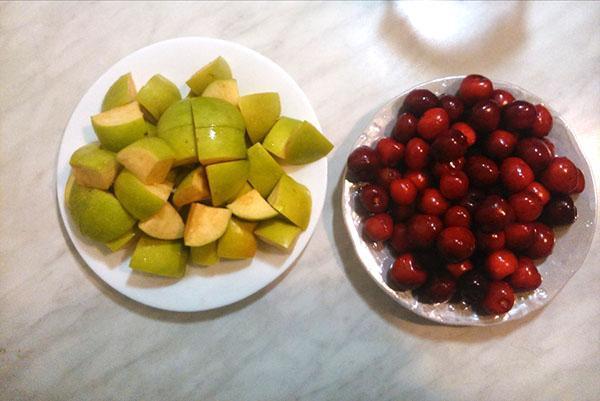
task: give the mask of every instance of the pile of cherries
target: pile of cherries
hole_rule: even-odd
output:
[[[348,178],[357,183],[359,207],[364,215],[363,234],[367,241],[386,241],[397,257],[388,273],[388,283],[397,290],[412,290],[424,302],[466,302],[479,313],[502,314],[512,309],[516,291],[531,291],[540,286],[542,278],[533,261],[551,255],[555,239],[552,227],[574,223],[577,212],[570,194],[583,192],[585,184],[582,172],[568,158],[555,156],[553,144],[546,138],[552,127],[553,118],[544,106],[517,100],[507,91],[493,88],[491,80],[480,75],[469,75],[463,79],[457,94],[438,97],[429,90],[417,89],[407,94],[391,135],[378,141],[375,149],[365,146],[355,149],[348,157]]]

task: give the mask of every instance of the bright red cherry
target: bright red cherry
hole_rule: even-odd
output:
[[[417,188],[410,179],[405,178],[401,178],[393,181],[390,185],[390,194],[392,198],[397,204],[406,205],[412,204],[415,200],[417,196]]]
[[[413,114],[409,113],[401,113],[398,117],[392,134],[394,138],[399,142],[405,144],[412,138],[416,135],[417,131],[417,125],[418,119]]]
[[[518,192],[523,190],[534,181],[535,177],[533,171],[523,159],[515,157],[511,157],[504,159],[500,167],[500,174],[502,182],[505,188],[511,192]]]
[[[364,226],[364,233],[367,238],[373,241],[383,241],[387,240],[392,237],[393,229],[393,221],[390,215],[386,213],[380,213],[366,219]]]
[[[448,227],[442,230],[437,239],[437,247],[446,260],[453,262],[461,261],[470,257],[474,253],[476,242],[475,237],[469,228],[462,227]]]
[[[471,105],[479,101],[485,100],[491,97],[493,90],[493,84],[489,79],[483,76],[473,74],[465,77],[461,83],[458,94],[458,97],[462,99],[466,105]]]
[[[386,137],[379,140],[376,146],[376,149],[380,157],[382,164],[389,167],[394,167],[402,160],[404,153],[405,146],[391,138]]]
[[[505,236],[506,240],[506,246],[507,248],[517,252],[522,252],[528,249],[532,245],[534,238],[534,230],[531,224],[514,223],[507,226],[504,231]]]
[[[404,178],[411,180],[416,187],[419,192],[427,188],[430,184],[430,179],[429,174],[422,170],[417,171],[411,170],[405,173]]]
[[[436,177],[440,178],[442,176],[447,174],[451,174],[458,171],[461,171],[464,167],[466,160],[464,157],[460,157],[460,158],[446,162],[442,162],[436,161],[433,166],[433,173]]]
[[[470,227],[471,221],[471,216],[467,208],[462,206],[456,205],[451,207],[445,212],[443,222],[446,227],[450,227],[454,226],[459,227]]]
[[[453,277],[458,278],[467,272],[474,268],[473,263],[468,259],[462,261],[454,263],[450,263],[446,265],[446,269]]]
[[[391,269],[390,274],[391,278],[400,286],[407,289],[413,289],[421,286],[426,282],[428,275],[426,271],[421,266],[412,253],[406,253],[397,257]]]
[[[429,162],[430,147],[429,144],[422,139],[417,137],[415,137],[408,141],[406,145],[404,159],[404,163],[408,169],[415,170],[421,170],[425,168]]]
[[[443,226],[441,220],[436,216],[417,214],[408,222],[408,230],[410,239],[413,245],[422,249],[430,247],[435,241]]]
[[[475,131],[471,126],[466,123],[462,122],[457,122],[452,125],[451,128],[459,131],[463,133],[465,136],[467,140],[468,146],[470,146],[474,145],[477,139],[477,136]]]
[[[495,130],[486,138],[483,146],[486,154],[492,158],[501,160],[511,155],[517,143],[517,139],[516,135],[508,131],[502,130]]]
[[[428,90],[424,89],[417,89],[410,92],[406,97],[403,104],[403,108],[407,111],[413,114],[418,117],[420,116],[428,110],[439,106],[439,100],[435,94]]]
[[[430,142],[434,140],[439,135],[447,131],[449,127],[449,116],[443,108],[436,107],[428,110],[422,115],[417,124],[417,132],[421,137]]]
[[[471,183],[476,186],[481,187],[485,187],[493,185],[497,180],[499,176],[499,172],[498,167],[494,161],[484,156],[475,155],[467,158],[466,160],[465,171],[467,174]]]
[[[502,314],[508,312],[513,307],[515,299],[513,290],[509,284],[504,281],[491,281],[489,284],[485,297],[482,302],[482,306],[485,311],[490,314]]]
[[[520,192],[514,194],[509,197],[508,201],[512,208],[517,222],[526,223],[532,222],[538,219],[542,212],[543,206],[537,197],[533,194],[529,192]]]
[[[543,105],[539,104],[535,106],[536,116],[531,128],[531,133],[532,135],[540,138],[546,136],[551,131],[553,123],[553,119],[549,111]]]
[[[508,130],[527,130],[532,127],[536,118],[536,112],[535,108],[532,104],[525,101],[514,101],[503,108],[503,120]]]
[[[353,151],[348,157],[347,164],[350,175],[358,180],[367,181],[375,177],[377,172],[381,165],[381,162],[378,153],[374,150],[366,146],[361,146]]]
[[[542,278],[533,261],[529,258],[525,257],[518,258],[518,266],[514,273],[508,278],[508,281],[515,290],[522,291],[530,291],[534,290],[540,286],[542,281]]]
[[[401,174],[399,170],[394,168],[386,167],[378,170],[377,174],[377,178],[376,180],[379,185],[384,188],[388,189],[392,181],[396,179],[401,178]]]
[[[546,205],[549,201],[551,196],[550,193],[541,183],[534,181],[525,189],[525,192],[528,192],[534,194],[542,204],[542,206]]]
[[[496,89],[492,92],[491,99],[491,100],[495,101],[498,105],[498,106],[503,107],[511,103],[515,100],[514,96],[512,94],[505,90],[500,89]]]
[[[459,98],[455,96],[449,95],[445,95],[440,98],[440,102],[441,106],[447,113],[449,117],[450,121],[457,121],[462,115],[464,111],[464,105],[463,101]]]
[[[415,204],[410,205],[406,205],[392,204],[390,208],[390,212],[395,222],[405,222],[415,214]]]
[[[506,226],[514,221],[514,211],[508,202],[502,197],[495,195],[490,195],[479,204],[475,212],[475,221],[479,226],[480,229],[485,232],[493,232],[502,231]]]
[[[397,254],[401,254],[407,252],[411,247],[410,239],[409,237],[407,225],[400,223],[394,225],[392,236],[389,241],[390,245]]]
[[[471,108],[470,122],[473,127],[477,131],[489,132],[495,130],[499,125],[501,117],[501,111],[499,106],[492,100],[485,100],[477,103]]]
[[[551,254],[553,249],[555,240],[554,233],[551,228],[541,223],[534,223],[532,224],[534,231],[534,239],[532,245],[527,249],[526,253],[529,257],[533,259],[542,258],[547,256]]]
[[[577,168],[567,157],[555,157],[549,164],[546,169],[542,172],[541,181],[550,191],[566,194],[573,192],[577,188],[578,176]]]
[[[372,213],[382,213],[388,208],[389,198],[388,194],[384,188],[378,185],[368,184],[363,186],[360,190],[360,196],[359,198],[362,205],[365,209]]]
[[[454,294],[456,290],[456,279],[449,274],[442,271],[437,273],[426,282],[423,289],[423,294],[427,301],[435,303],[448,301]]]
[[[466,138],[461,131],[450,129],[436,137],[431,146],[432,153],[437,160],[443,162],[448,162],[460,158],[466,153],[468,146]]]
[[[541,220],[550,227],[572,224],[575,220],[577,215],[577,210],[572,199],[569,195],[562,194],[558,194],[552,198],[548,204],[544,208]]]
[[[463,171],[457,171],[452,173],[444,175],[440,178],[439,186],[441,194],[448,199],[456,199],[464,197],[467,193],[469,188],[469,180],[467,176]]]
[[[448,202],[440,192],[440,191],[434,188],[428,188],[423,191],[419,200],[418,206],[420,211],[426,214],[439,216],[445,213],[449,206]]]
[[[470,305],[478,305],[484,298],[488,290],[489,282],[485,275],[477,269],[474,269],[466,272],[459,277],[458,285],[461,297]]]
[[[476,236],[477,242],[477,248],[483,252],[491,252],[503,249],[505,246],[505,235],[503,231],[494,232],[488,233],[478,231]]]
[[[514,253],[505,249],[504,249],[491,252],[486,259],[485,267],[490,277],[495,280],[500,280],[508,276],[514,272],[518,265],[518,260]]]

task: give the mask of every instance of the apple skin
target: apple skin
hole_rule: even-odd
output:
[[[127,170],[122,170],[115,181],[114,186],[114,191],[117,198],[128,212],[136,218],[140,220],[146,220],[159,211],[165,203],[165,199],[163,199],[158,195],[147,185],[141,182],[137,177]]]
[[[189,253],[188,249],[184,247],[180,240],[164,240],[152,238],[143,234],[136,246],[130,261],[130,267],[134,270],[161,276],[175,278],[181,278],[185,273],[187,260]]]
[[[195,138],[191,107],[189,99],[185,99],[171,105],[162,115],[157,124],[157,136],[165,140],[169,145],[175,154],[175,161],[173,166],[178,166],[192,164],[197,161],[196,148],[196,142]]]
[[[214,98],[196,97],[189,100],[191,103],[193,120],[195,128],[221,127],[235,128],[243,132],[245,131],[245,124],[242,116],[239,110],[231,104],[223,100]]]
[[[302,123],[300,120],[293,119],[288,117],[282,116],[274,125],[266,136],[263,141],[263,147],[274,155],[282,159],[285,159],[286,153],[285,149],[290,136]]]
[[[166,141],[157,137],[145,137],[122,149],[117,155],[117,160],[126,168],[145,184],[154,184],[163,182],[168,174],[175,159],[175,154]]]
[[[136,101],[142,106],[157,122],[165,110],[174,103],[181,100],[181,95],[176,85],[172,82],[160,74],[156,74],[140,89],[136,97]]]
[[[217,253],[217,240],[210,243],[202,246],[190,248],[190,257],[192,264],[200,266],[210,266],[215,264],[219,262],[219,257]]]
[[[196,128],[195,135],[197,146],[197,157],[201,164],[206,165],[228,161],[246,159],[247,153],[244,132],[236,128],[224,127],[208,127],[206,128]]]
[[[259,142],[247,149],[247,154],[249,165],[248,181],[264,198],[268,197],[282,175],[284,175],[284,171],[277,161],[269,154]]]
[[[156,137],[158,133],[157,127],[153,124],[147,121],[146,120],[147,136],[150,137]]]
[[[278,218],[267,220],[259,223],[254,232],[257,238],[268,244],[276,247],[281,250],[288,251],[293,248],[293,246],[297,238],[302,231],[300,228],[295,225]]]
[[[167,240],[172,240],[182,238],[184,233],[184,228],[185,226],[182,218],[172,205],[167,201],[158,212],[149,218],[138,223],[138,228],[150,237]]]
[[[287,163],[296,165],[313,162],[327,155],[333,149],[334,145],[311,124],[304,120],[297,129],[290,136],[286,145],[284,159]]]
[[[225,80],[216,80],[210,83],[206,88],[202,94],[203,97],[210,97],[219,99],[224,100],[230,103],[235,106],[238,106],[239,100],[240,99],[239,94],[237,82],[235,79],[227,79]]]
[[[101,110],[103,112],[135,101],[137,92],[135,86],[131,73],[127,73],[118,78],[111,86],[107,92],[103,100]]]
[[[217,253],[219,257],[230,259],[243,259],[252,258],[256,254],[257,246],[256,238],[253,233],[256,223],[248,222],[232,217],[224,234],[219,238],[217,246]]]
[[[72,155],[69,162],[72,168],[74,176],[78,184],[85,186],[104,190],[108,190],[112,184],[120,168],[119,164],[117,161],[115,153],[101,148],[99,143],[95,142],[79,148]]]
[[[185,245],[194,247],[198,246],[202,246],[215,241],[223,235],[227,228],[232,212],[224,208],[216,208],[197,203],[192,203],[190,209],[185,226],[184,233],[184,239]]]
[[[191,104],[189,99],[184,99],[174,103],[165,110],[158,121],[157,128],[158,133],[169,131],[169,130],[183,126],[193,126],[193,122]]]
[[[210,198],[210,192],[205,172],[203,167],[198,167],[187,174],[179,184],[177,187],[173,196],[173,204],[178,208],[190,203],[204,200]]]
[[[265,93],[257,93],[244,96],[239,99],[239,107],[245,122],[248,135],[253,143],[261,142],[280,117],[281,107],[279,94],[275,92],[267,92]]]
[[[126,105],[114,108],[91,117],[92,125],[95,132],[102,146],[110,151],[117,152],[128,145],[144,137],[147,129],[145,121],[142,113],[137,102],[133,102]]]
[[[201,94],[212,81],[219,79],[231,79],[232,77],[231,69],[226,61],[223,57],[219,56],[196,72],[186,83],[193,93],[197,94]]]
[[[231,203],[227,207],[235,216],[246,220],[253,221],[264,220],[272,218],[278,215],[278,212],[270,206],[268,202],[263,198],[257,190],[254,189],[238,197]]]
[[[130,231],[126,233],[122,236],[112,241],[105,243],[105,244],[112,252],[116,252],[127,247],[133,243],[135,239],[139,237],[140,233],[138,229],[135,228]]]
[[[310,191],[306,187],[287,175],[283,175],[269,196],[268,201],[271,205],[276,210],[296,225],[304,230],[308,227],[310,219],[312,203]]]
[[[234,199],[246,183],[248,177],[249,165],[248,161],[243,160],[212,164],[206,167],[206,173],[211,194],[211,198],[213,206],[220,206]]]

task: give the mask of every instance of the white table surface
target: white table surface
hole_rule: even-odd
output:
[[[598,237],[586,263],[548,307],[520,321],[489,328],[443,327],[410,315],[381,292],[358,264],[342,222],[339,206],[340,176],[351,144],[375,112],[387,100],[416,83],[442,76],[475,73],[518,84],[543,98],[566,119],[595,169],[600,157],[600,3],[438,3],[434,5],[378,3],[78,3],[0,3],[0,400],[108,400],[133,399],[156,400],[509,400],[591,400],[600,398],[600,281]],[[97,279],[73,250],[58,217],[55,189],[55,165],[58,146],[69,116],[87,88],[113,63],[136,49],[164,39],[188,35],[210,36],[238,42],[270,57],[290,73],[309,97],[324,129],[337,148],[329,157],[328,198],[316,232],[299,260],[283,278],[247,300],[219,310],[201,313],[177,314],[154,310],[124,298]]]

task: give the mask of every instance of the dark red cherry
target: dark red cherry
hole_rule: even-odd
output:
[[[462,261],[454,263],[450,263],[446,265],[446,269],[453,277],[458,278],[467,272],[472,270],[474,267],[472,262],[468,259]]]
[[[485,139],[484,146],[485,153],[492,158],[501,160],[511,155],[517,143],[517,136],[510,132],[503,130],[495,130]]]
[[[363,186],[360,190],[360,196],[359,198],[362,205],[365,209],[372,213],[382,213],[387,209],[389,201],[389,197],[387,192],[382,186],[372,184],[368,184]]]
[[[471,146],[475,144],[477,139],[477,135],[474,129],[469,125],[463,122],[457,122],[452,125],[451,128],[459,131],[464,134],[467,140],[468,146]]]
[[[502,314],[508,312],[514,304],[515,299],[513,290],[507,282],[503,281],[491,281],[489,284],[485,297],[482,302],[482,306],[485,311],[490,314]]]
[[[506,226],[514,221],[514,211],[507,201],[499,196],[495,195],[490,195],[480,203],[475,212],[475,221],[479,226],[480,229],[485,232],[495,232],[502,231]]]
[[[366,219],[364,226],[364,233],[367,238],[372,241],[383,241],[387,240],[392,237],[393,229],[393,221],[390,215],[386,213],[380,213]]]
[[[464,207],[469,211],[469,213],[473,214],[480,203],[486,198],[486,194],[481,190],[476,188],[471,188],[466,196],[461,199],[457,204]]]
[[[451,174],[455,172],[463,170],[465,163],[465,157],[460,157],[460,158],[446,162],[442,162],[436,161],[433,166],[433,173],[436,177],[440,178],[444,175]]]
[[[549,191],[541,183],[534,181],[525,189],[525,192],[528,192],[534,194],[542,204],[542,205],[546,205],[549,201],[551,196]]]
[[[463,171],[457,171],[452,173],[444,175],[440,178],[439,186],[441,194],[448,199],[458,199],[463,197],[467,194],[469,187],[469,180],[467,176]]]
[[[412,253],[406,253],[397,257],[391,269],[390,274],[391,278],[401,287],[407,289],[413,289],[422,285],[426,282],[428,275],[426,271],[421,266]]]
[[[437,239],[437,245],[438,249],[444,258],[450,262],[457,262],[469,258],[473,253],[475,249],[475,237],[469,228],[462,227],[448,227],[442,230]]]
[[[410,92],[406,97],[403,104],[403,108],[407,111],[413,114],[418,117],[420,116],[428,110],[439,106],[439,100],[435,94],[428,90],[424,89],[417,89]]]
[[[382,188],[388,189],[392,181],[396,179],[401,178],[401,172],[395,168],[385,167],[380,169],[379,169],[377,173],[377,177],[376,181]]]
[[[500,167],[500,174],[503,185],[509,192],[518,192],[523,190],[534,181],[535,177],[534,173],[527,163],[523,159],[516,157],[511,157],[504,159]]]
[[[541,173],[541,182],[551,191],[566,194],[573,192],[577,188],[578,180],[578,173],[577,168],[567,157],[557,157],[550,161],[550,162],[546,169]]]
[[[424,249],[430,247],[435,241],[439,233],[441,232],[443,225],[440,219],[436,216],[417,214],[408,221],[408,232],[412,244],[418,248]]]
[[[423,290],[423,294],[427,301],[435,303],[448,301],[454,294],[456,290],[456,279],[447,273],[442,271],[433,275],[425,284]]]
[[[475,155],[467,158],[466,160],[465,171],[467,174],[471,183],[476,186],[481,187],[485,187],[493,185],[497,180],[499,176],[499,172],[498,167],[494,161],[484,156]]]
[[[493,232],[488,233],[484,232],[478,231],[476,236],[477,240],[477,248],[483,252],[487,252],[485,253],[496,251],[505,248],[505,235],[503,231]]]
[[[476,131],[490,132],[496,129],[500,123],[501,113],[500,107],[492,100],[484,100],[475,104],[471,110],[470,121],[471,124]]]
[[[551,131],[553,123],[553,119],[549,111],[543,106],[543,105],[539,104],[535,106],[536,116],[531,128],[531,133],[532,135],[540,138],[546,136]]]
[[[438,161],[447,162],[460,158],[466,153],[468,146],[467,139],[460,131],[451,129],[442,134],[438,135],[431,145],[431,150],[433,155]]]
[[[381,162],[378,153],[374,150],[366,146],[361,146],[353,151],[349,156],[347,162],[348,169],[350,173],[351,178],[355,178],[359,180],[366,181],[373,179],[375,177],[378,170],[381,166]]]
[[[575,188],[572,192],[573,193],[582,193],[585,188],[585,177],[582,171],[578,167],[577,169],[577,184]]]
[[[417,171],[411,170],[405,173],[404,178],[411,180],[416,187],[419,192],[430,186],[430,179],[429,174],[422,170]]]
[[[405,144],[416,135],[417,131],[417,125],[418,119],[413,114],[409,113],[403,113],[399,114],[394,128],[392,134],[395,140],[401,143]]]
[[[418,205],[420,211],[426,214],[431,215],[439,216],[445,213],[449,206],[448,202],[440,192],[440,191],[434,188],[426,188],[422,193],[419,200]]]
[[[474,269],[466,272],[459,277],[458,284],[459,292],[464,301],[471,305],[478,305],[486,295],[489,284],[489,282],[485,275],[477,269]]]
[[[471,216],[467,208],[462,206],[456,205],[451,207],[445,212],[443,222],[446,227],[450,227],[454,226],[461,227],[470,227],[471,221]]]
[[[392,204],[390,208],[390,212],[395,222],[404,222],[411,218],[415,213],[415,204],[410,205],[406,205]]]
[[[500,89],[496,89],[492,92],[491,99],[491,100],[495,101],[498,105],[498,106],[503,107],[511,103],[515,100],[514,96],[509,92],[505,90]]]
[[[455,96],[449,95],[445,95],[440,98],[440,103],[442,108],[446,111],[451,122],[457,121],[462,115],[464,111],[464,105],[463,101],[459,98]]]
[[[403,144],[396,141],[394,139],[385,137],[379,140],[376,146],[376,149],[380,157],[382,164],[389,167],[393,167],[397,165],[402,159],[404,154],[405,147]]]
[[[503,108],[503,121],[508,130],[527,130],[532,127],[536,118],[536,112],[535,108],[532,104],[525,101],[514,101]]]
[[[417,133],[424,139],[429,142],[433,141],[437,137],[448,130],[450,121],[448,115],[444,109],[438,107],[427,110],[420,118],[417,125]]]
[[[572,224],[575,220],[577,215],[577,210],[572,199],[569,195],[561,194],[556,194],[544,208],[541,220],[550,227]]]
[[[508,281],[513,288],[518,291],[531,291],[537,289],[541,284],[542,278],[533,261],[529,258],[525,257],[521,257],[518,261],[518,266],[514,273],[508,278]]]
[[[407,252],[411,247],[410,238],[408,233],[408,229],[406,225],[401,223],[394,224],[394,226],[392,235],[389,241],[389,243],[392,248],[397,254],[401,254]]]
[[[404,159],[404,163],[408,169],[415,170],[420,170],[425,168],[429,162],[430,147],[428,143],[421,138],[415,137],[408,141],[406,145]]]
[[[552,153],[545,142],[539,138],[527,137],[518,142],[515,150],[515,154],[526,162],[536,174],[545,169],[553,158]]]
[[[532,222],[538,219],[542,212],[543,206],[537,197],[532,193],[523,191],[523,192],[515,193],[509,197],[508,201],[514,212],[515,218],[517,222],[526,223]]]
[[[522,252],[528,249],[532,245],[534,238],[534,230],[531,224],[518,223],[514,223],[507,226],[504,231],[506,242],[506,246],[507,248],[517,252]]]
[[[471,105],[479,101],[485,100],[489,99],[493,91],[493,83],[487,78],[480,75],[473,74],[465,77],[461,83],[458,94],[458,97],[462,99],[466,105]]]
[[[553,230],[549,227],[544,224],[540,223],[534,223],[532,224],[534,231],[534,239],[531,246],[527,249],[526,253],[529,257],[533,259],[542,258],[547,256],[551,254],[554,246],[555,239]]]

